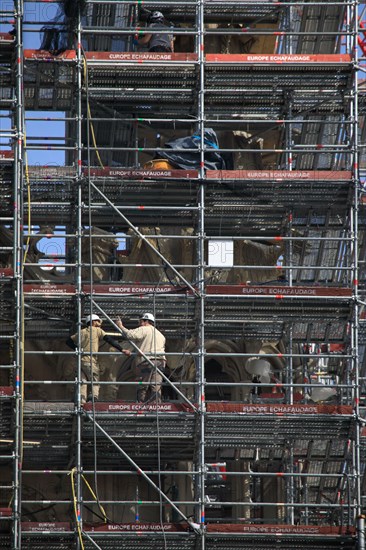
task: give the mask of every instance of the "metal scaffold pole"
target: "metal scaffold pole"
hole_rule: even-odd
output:
[[[75,283],[76,289],[76,321],[78,341],[81,341],[80,335],[82,327],[82,273],[83,221],[84,205],[82,193],[83,176],[82,172],[83,152],[82,124],[83,120],[83,82],[85,86],[84,71],[84,61],[82,50],[81,17],[79,12],[76,39],[77,65],[76,69],[77,87],[75,122],[76,133],[75,140],[75,173],[76,221],[77,226],[74,253],[76,257]],[[83,414],[81,398],[81,388],[83,375],[82,370],[81,354],[82,350],[78,348],[77,358],[76,381],[74,395],[76,410],[76,424],[75,466],[74,505],[74,517],[76,528],[75,536],[77,536],[76,544],[78,550],[83,549],[83,541],[82,537],[84,512],[82,484],[83,461],[82,457],[83,445]]]
[[[14,482],[13,509],[14,519],[12,549],[17,550],[22,547],[21,534],[22,490],[23,442],[24,376],[24,300],[22,287],[23,281],[24,260],[23,235],[23,190],[25,162],[24,154],[25,138],[24,114],[23,47],[23,0],[16,0],[14,4],[15,14],[15,22],[14,26],[16,41],[15,96],[16,101],[14,126],[16,134],[14,141],[14,215],[13,221],[14,235],[14,244],[13,265],[15,280],[15,289],[16,305],[14,341],[15,415],[14,424],[15,428],[14,437]]]
[[[354,387],[353,398],[356,418],[360,417],[360,401],[361,395],[360,372],[359,323],[360,316],[359,299],[359,280],[360,276],[359,261],[359,229],[360,181],[360,159],[361,161],[359,142],[359,108],[358,75],[357,68],[359,63],[358,56],[358,22],[359,2],[356,1],[349,11],[349,23],[353,33],[349,39],[351,43],[351,49],[354,53],[353,90],[351,118],[353,122],[350,139],[353,146],[353,173],[354,201],[351,219],[352,223],[351,231],[354,239],[352,246],[352,255],[354,270],[353,282],[354,288],[353,340],[352,350],[353,356]],[[362,507],[362,485],[361,434],[362,424],[357,421],[355,440],[355,464],[356,486],[356,524],[358,539],[358,550],[365,550],[365,532],[364,517]]]

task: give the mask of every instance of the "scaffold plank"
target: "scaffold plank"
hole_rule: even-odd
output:
[[[159,180],[162,179],[178,179],[182,180],[189,179],[198,179],[198,170],[180,170],[170,169],[164,170],[130,169],[106,167],[102,168],[83,168],[83,173],[85,176],[118,178],[127,179],[139,179],[143,180],[147,178],[151,179],[151,178]]]
[[[77,57],[75,50],[66,50],[55,55],[54,55],[48,51],[44,50],[28,49],[24,49],[23,55],[25,60],[29,60],[49,62],[76,62]]]
[[[249,285],[244,283],[241,285],[207,285],[205,290],[207,295],[211,295],[217,297],[216,295],[246,297],[273,297],[279,299],[303,297],[344,298],[349,299],[353,294],[352,288],[332,287],[324,287],[316,286],[312,287],[272,285],[261,286]],[[123,296],[124,295],[137,296],[149,294],[168,295],[192,295],[192,292],[184,286],[177,286],[164,284],[157,286],[153,284],[146,285],[139,283],[124,283],[120,282],[107,284],[95,283],[92,288],[89,284],[82,284],[82,292],[86,294],[105,295]],[[25,295],[64,296],[76,295],[76,287],[70,283],[58,284],[53,284],[40,282],[31,284],[28,283],[24,285],[24,291]]]
[[[15,36],[12,34],[4,32],[0,32],[0,50],[2,51],[8,49],[9,46],[13,46],[15,43]]]
[[[267,181],[292,181],[296,182],[311,181],[317,182],[320,181],[345,181],[350,182],[352,178],[352,172],[348,171],[334,171],[320,170],[316,171],[306,170],[206,170],[206,179],[240,180]]]
[[[131,413],[143,414],[144,413],[172,413],[193,412],[192,407],[185,403],[148,403],[115,402],[117,403],[95,403],[94,409],[92,403],[86,403],[83,407],[84,411],[90,411],[94,410],[98,413],[110,414]]]
[[[41,533],[47,535],[51,533],[62,533],[67,532],[74,533],[74,527],[68,522],[47,522],[23,521],[21,524],[23,534],[24,533]]]
[[[6,279],[14,277],[14,270],[11,268],[0,268],[0,281],[4,279]]]
[[[207,402],[207,412],[216,413],[236,413],[246,415],[258,415],[262,416],[271,415],[283,416],[292,415],[298,416],[309,415],[329,415],[353,417],[353,407],[349,405],[318,405],[298,404],[294,405],[280,404],[244,404],[221,402]]]
[[[139,522],[137,523],[114,523],[107,525],[95,525],[87,523],[84,527],[87,532],[96,533],[117,533],[121,532],[134,534],[132,533],[141,533],[145,532],[152,533],[185,533],[189,531],[189,526],[185,523],[156,523]]]
[[[341,65],[350,66],[353,60],[349,54],[276,54],[224,54],[216,53],[214,54],[206,54],[205,59],[207,63],[236,64],[253,64],[257,66],[265,64],[278,65],[296,65],[301,64],[310,69],[314,70],[313,64],[318,64],[323,69],[329,68],[333,69],[333,65]],[[147,61],[151,61],[159,63],[162,61],[193,62],[197,61],[198,57],[196,53],[121,52],[93,52],[87,51],[85,55],[88,62],[127,61],[138,62]],[[76,50],[67,50],[56,55],[44,50],[24,49],[24,58],[28,60],[47,61],[76,61]]]
[[[105,62],[112,61],[113,63],[120,62],[135,62],[139,63],[148,62],[154,62],[159,64],[162,62],[170,61],[175,62],[196,62],[198,58],[197,54],[193,53],[148,52],[88,52],[84,52],[89,66],[93,66],[93,62]],[[115,68],[118,68],[116,64]]]
[[[271,550],[274,543],[279,550],[294,550],[302,548],[310,548],[317,550],[355,549],[355,530],[353,526],[337,527],[325,525],[237,524],[215,524],[208,521],[205,526],[206,544],[210,550],[233,548],[247,548],[263,550]],[[133,523],[84,524],[83,531],[97,544],[103,544],[103,548],[110,549],[119,549],[121,542],[121,534],[123,534],[123,547],[127,550],[152,550],[150,549],[163,550],[169,543],[169,548],[187,550],[197,548],[201,535],[193,532],[185,523],[158,523],[137,522]],[[72,550],[72,536],[75,532],[72,524],[65,522],[22,522],[21,526],[23,535],[23,540],[29,544],[44,544],[48,542],[47,549],[52,550]],[[83,537],[84,547],[88,550],[95,547],[88,537]],[[59,546],[55,546],[57,533],[61,537],[58,542]]]
[[[0,386],[0,398],[2,397],[6,397],[13,396],[14,394],[14,388],[11,386]]]
[[[303,440],[320,440],[329,439],[346,440],[354,437],[355,427],[355,420],[351,406],[312,405],[260,404],[246,404],[215,402],[207,402],[206,425],[206,443],[207,447],[235,445],[242,447],[249,447],[255,445],[280,445],[290,440],[295,441],[301,432]],[[255,430],[252,429],[255,422]]]
[[[254,65],[258,67],[269,64],[278,66],[279,67],[284,66],[285,68],[290,65],[297,65],[301,64],[303,70],[314,70],[314,64],[319,65],[322,70],[333,69],[335,64],[339,66],[344,65],[350,67],[352,63],[352,57],[348,54],[262,54],[218,54],[206,54],[206,63],[237,64],[243,64]]]
[[[319,535],[324,536],[355,536],[355,530],[353,526],[298,525],[270,524],[214,524],[212,523],[207,526],[208,533],[238,533],[247,534],[248,536],[259,535],[293,535],[310,536],[310,537]]]
[[[349,288],[342,288],[332,287],[326,288],[322,287],[282,286],[281,285],[277,286],[263,285],[264,286],[244,285],[207,285],[206,290],[206,295],[216,295],[249,296],[259,296],[274,297],[278,299],[283,299],[287,297],[340,297],[351,298],[353,291]]]
[[[14,161],[14,152],[9,150],[0,150],[0,163],[2,164],[9,163]]]

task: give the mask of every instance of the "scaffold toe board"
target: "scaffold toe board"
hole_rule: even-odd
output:
[[[0,150],[0,166],[4,164],[12,163],[14,160],[14,154],[13,150]]]
[[[187,62],[197,62],[198,58],[197,54],[191,53],[151,52],[86,52],[85,55],[89,68],[95,68],[100,65],[106,65],[110,62],[114,63],[114,68],[118,70],[122,66],[123,62],[134,62],[135,70],[147,70],[140,65],[148,61],[149,62],[159,65],[161,64],[165,65],[165,62],[178,62],[179,64]],[[136,67],[135,63],[139,64]]]
[[[2,32],[0,32],[0,49],[1,51],[8,48],[7,47],[10,45],[13,46],[15,45],[15,38],[13,34]]]

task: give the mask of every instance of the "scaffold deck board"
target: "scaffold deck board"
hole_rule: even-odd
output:
[[[243,455],[250,459],[251,449],[263,446],[263,454],[268,447],[273,447],[280,458],[283,451],[279,446],[289,440],[293,441],[295,457],[306,457],[310,464],[329,459],[324,449],[317,446],[314,442],[337,440],[338,444],[332,451],[335,472],[340,471],[346,447],[339,444],[340,440],[345,441],[353,438],[355,425],[352,407],[335,405],[281,404],[252,404],[208,401],[205,416],[205,437],[208,457],[212,448],[240,448]],[[96,444],[99,455],[98,462],[100,467],[114,467],[122,462],[128,467],[128,462],[111,442],[110,438],[142,467],[151,467],[158,463],[158,457],[164,461],[193,459],[197,414],[185,403],[163,402],[157,406],[153,404],[144,404],[118,401],[114,403],[96,402],[93,409],[91,404],[84,405],[83,436],[83,459],[84,467],[92,466],[94,451],[94,428],[96,427]],[[24,468],[38,468],[40,463],[45,467],[66,467],[73,453],[76,435],[76,411],[73,403],[39,402],[24,401],[24,438],[32,443],[24,446]],[[304,446],[304,440],[311,442],[311,450],[308,444]],[[302,443],[297,439],[302,433]],[[265,455],[258,455],[265,461]],[[2,409],[2,422],[5,417]]]
[[[12,34],[4,32],[0,32],[0,49],[2,49],[10,44],[14,44],[15,42],[15,36]]]
[[[352,294],[350,289],[344,288],[269,286],[252,286],[240,285],[232,286],[213,285],[208,287],[205,309],[206,334],[216,338],[281,338],[285,329],[285,323],[291,323],[294,341],[328,342],[342,342],[346,336],[352,305]],[[166,335],[185,338],[193,336],[196,330],[195,319],[195,308],[196,298],[188,287],[177,287],[165,284],[160,285],[132,283],[93,284],[93,299],[106,314],[114,320],[119,314],[128,319],[134,319],[144,312],[154,309],[160,328]],[[53,320],[58,314],[57,331],[60,334],[68,332],[68,320],[73,317],[76,286],[69,284],[38,283],[23,285],[27,306],[26,337],[54,336],[47,323],[48,314]],[[82,290],[85,300],[84,307],[87,312],[90,308],[90,286],[83,285]],[[299,309],[302,313],[299,319]],[[42,330],[43,324],[47,330]]]
[[[312,297],[342,299],[348,300],[353,296],[352,288],[340,287],[302,286],[266,285],[257,286],[244,283],[240,285],[207,285],[205,289],[206,295],[216,297],[222,295],[222,297],[233,296],[245,298],[262,297],[280,300],[288,298],[301,298]],[[158,294],[164,296],[180,296],[193,295],[193,291],[185,286],[178,286],[163,284],[157,287],[153,284],[129,283],[120,282],[107,284],[95,283],[92,288],[89,284],[82,284],[82,293],[104,296],[140,296],[152,294]],[[72,296],[76,294],[76,286],[69,283],[60,284],[39,282],[40,283],[24,284],[24,293],[29,296]]]
[[[5,453],[5,456],[10,453],[13,446],[13,436],[14,420],[12,415],[12,411],[14,406],[13,398],[14,394],[14,388],[10,386],[0,386],[0,454]],[[1,511],[6,509],[0,509]]]
[[[321,536],[334,538],[341,537],[351,537],[355,536],[355,530],[353,526],[315,525],[258,524],[244,523],[213,523],[207,522],[206,527],[206,532],[219,535],[224,535],[227,533],[233,533],[245,535],[249,538],[254,535],[285,536],[283,537],[298,535],[305,538],[308,537]],[[136,533],[150,533],[163,534],[163,532],[173,534],[180,534],[189,532],[191,529],[187,523],[163,523],[147,522],[125,523],[93,524],[86,522],[84,525],[84,530],[89,533],[124,533],[132,535]],[[23,521],[21,525],[23,533],[30,533],[43,534],[57,533],[74,532],[72,524],[67,522],[36,522],[32,521],[28,522]],[[11,508],[4,510],[9,510],[11,514]]]
[[[263,404],[259,405],[255,404],[216,403],[208,402],[206,420],[206,447],[234,445],[245,447],[255,445],[277,445],[290,440],[296,440],[301,432],[303,440],[321,440],[325,438],[348,439],[354,436],[355,423],[351,406],[313,405],[291,405],[281,404],[277,405]]]
[[[11,268],[0,268],[0,282],[3,280],[9,279],[14,277],[14,270]]]
[[[355,531],[353,527],[343,527],[308,525],[303,526],[260,524],[214,524],[208,522],[205,527],[206,547],[210,550],[226,550],[230,548],[247,548],[258,550],[273,550],[273,545],[280,550],[293,550],[310,548],[314,550],[334,550],[338,549],[352,550],[356,548]],[[106,549],[116,550],[122,547],[127,550],[165,550],[167,543],[170,549],[191,550],[196,549],[202,536],[195,532],[184,522],[179,524],[167,523],[140,522],[136,523],[83,524],[83,542],[85,549],[90,550],[97,544]],[[71,522],[32,522],[22,522],[21,527],[23,544],[36,545],[39,549],[58,550],[73,550],[77,534]],[[2,534],[0,539],[4,544],[7,540],[6,535]],[[4,550],[9,546],[3,546]]]
[[[164,170],[134,169],[109,167],[99,168],[92,167],[89,169],[84,167],[82,171],[85,176],[118,178],[116,179],[121,180],[137,179],[142,181],[154,179],[158,182],[162,179],[174,179],[176,180],[197,179],[199,174],[197,170],[182,170],[178,169]]]
[[[263,65],[281,69],[284,65],[286,71],[289,65],[296,66],[301,65],[301,70],[315,71],[314,65],[318,65],[319,69],[324,71],[329,70],[333,70],[335,66],[339,68],[350,68],[352,64],[352,57],[348,54],[236,54],[209,53],[205,55],[206,66],[210,68],[209,64],[232,64],[240,66],[245,65],[254,65],[259,68]],[[108,62],[109,61],[116,63],[115,69],[118,69],[118,62],[155,62],[159,64],[163,61],[191,62],[195,62],[199,59],[197,54],[188,52],[178,53],[144,52],[94,52],[88,51],[84,53],[88,63]],[[77,55],[75,50],[67,50],[61,53],[54,55],[45,50],[24,49],[24,56],[25,60],[67,62],[77,60]]]
[[[206,170],[206,179],[220,180],[269,181],[277,182],[292,181],[301,184],[307,181],[316,182],[328,182],[332,183],[338,181],[350,183],[352,178],[352,172],[348,171],[341,171],[319,170],[315,171],[307,170]]]
[[[204,13],[206,21],[216,21],[220,22],[225,21],[237,21],[241,22],[244,20],[248,22],[258,20],[273,23],[278,21],[282,8],[279,3],[275,3],[271,0],[263,0],[259,2],[239,2],[231,0],[227,1],[217,0],[212,0],[203,4]],[[194,22],[196,15],[196,10],[194,2],[177,3],[173,4],[162,0],[159,4],[159,9],[170,17],[174,16],[175,21]],[[156,9],[156,2],[150,0],[145,0],[144,5],[148,9],[152,10]]]
[[[24,54],[24,60],[40,61],[45,62],[74,62],[75,64],[77,58],[75,50],[66,50],[55,55],[46,50],[34,49],[24,49],[23,56]]]
[[[0,150],[0,165],[7,163],[10,163],[14,161],[14,152],[11,150]]]
[[[178,180],[197,179],[201,182],[207,180],[225,180],[237,182],[277,182],[290,181],[301,185],[307,182],[317,183],[322,182],[326,183],[345,182],[349,184],[352,182],[352,172],[348,170],[339,171],[325,170],[247,170],[243,169],[235,170],[206,170],[202,178],[199,178],[199,172],[195,170],[167,169],[151,169],[122,167],[104,167],[92,166],[82,168],[82,174],[86,177],[90,175],[96,178],[113,181],[123,182],[131,180],[138,180],[133,183],[150,181],[157,182],[164,178]],[[76,172],[72,166],[36,166],[31,165],[28,170],[32,183],[61,182],[70,178],[75,178]],[[2,153],[10,155],[10,151],[9,152],[0,152],[0,159]]]
[[[261,89],[260,99],[265,103],[266,88],[270,93],[267,99],[272,110],[274,97],[278,96],[283,103],[283,89],[290,86],[298,90],[312,89],[312,103],[316,88],[321,95],[327,94],[332,105],[336,99],[334,88],[338,91],[349,84],[349,75],[352,65],[350,56],[346,54],[312,55],[207,54],[205,60],[205,104],[208,112],[216,106],[242,103],[242,93]],[[121,109],[128,110],[133,107],[135,112],[148,111],[149,107],[159,104],[169,111],[174,107],[177,114],[183,106],[193,108],[193,94],[196,84],[196,53],[173,53],[87,52],[88,86],[90,98],[103,99],[104,104],[112,102]],[[76,52],[70,49],[54,57],[47,51],[25,49],[23,55],[28,66],[25,88],[25,104],[33,109],[62,107],[73,101],[73,92],[76,82]],[[274,70],[278,75],[277,87],[273,88],[271,74]],[[302,77],[304,70],[308,73],[306,79]],[[341,96],[336,100],[341,103]],[[253,106],[253,99],[248,101]]]
[[[331,208],[334,215],[344,217],[352,198],[352,187],[348,172],[312,171],[208,171],[204,180],[199,180],[197,171],[173,170],[162,171],[140,170],[107,167],[103,169],[92,167],[89,172],[93,183],[136,224],[146,223],[163,226],[176,225],[178,218],[181,224],[188,226],[196,223],[196,216],[198,185],[202,182],[205,186],[206,220],[206,230],[208,234],[215,233],[216,226],[219,222],[223,236],[246,231],[248,235],[265,226],[267,230],[278,230],[282,226],[286,207],[295,207],[294,217],[306,216],[311,207],[322,205],[327,209]],[[69,223],[71,209],[74,193],[73,179],[74,173],[71,167],[50,168],[44,167],[30,167],[31,191],[33,200],[32,219],[38,222]],[[6,215],[12,215],[12,181],[10,173],[0,173],[5,200],[0,206],[0,210]],[[93,212],[95,222],[101,227],[110,223],[110,210],[100,204],[100,196],[96,189],[91,188],[92,200],[98,205]],[[89,195],[88,169],[83,168],[85,180],[82,184],[83,199],[87,204]],[[242,215],[250,203],[250,221]],[[164,206],[174,206],[174,211],[161,211]],[[46,200],[51,188],[53,201]],[[327,203],[323,202],[324,194],[329,196]],[[270,205],[272,209],[270,218],[267,211]],[[143,208],[155,204],[155,209]],[[88,216],[86,210],[82,216]]]
[[[277,550],[356,550],[356,542],[351,539],[329,540],[322,541],[282,540],[278,538],[274,541],[245,541],[245,549],[250,550],[273,550],[273,545],[275,541]],[[197,550],[196,536],[186,537],[179,536],[172,537],[168,535],[164,537],[157,535],[136,534],[133,538],[129,537],[123,541],[123,550],[165,550],[167,542],[171,550]],[[49,536],[45,538],[39,535],[25,535],[22,539],[25,543],[37,544],[37,546],[31,546],[40,550],[75,550],[75,537],[70,535]],[[243,540],[231,536],[223,539],[207,538],[205,546],[208,550],[227,550],[228,546],[233,550],[243,550]],[[103,544],[103,550],[120,550],[120,537],[108,538],[104,536],[98,537],[93,536],[94,543],[87,539],[83,542],[85,550],[94,550],[96,543]],[[3,550],[11,550],[10,536],[0,535],[0,540]]]
[[[137,62],[140,67],[143,62],[154,62],[158,64],[165,62],[177,62],[181,63],[190,62],[198,62],[198,54],[193,53],[145,52],[86,52],[85,55],[89,67],[92,67],[100,62],[103,63],[111,62],[115,63],[122,62]]]
[[[206,63],[230,64],[249,65],[255,65],[256,69],[264,65],[278,68],[287,70],[288,66],[292,65],[296,66],[301,65],[303,71],[315,71],[314,64],[319,66],[323,70],[333,70],[334,64],[338,67],[344,66],[350,68],[353,60],[349,54],[283,54],[229,54],[216,53],[212,54],[206,54]]]
[[[309,171],[293,172],[277,172],[257,171],[207,172],[208,180],[198,180],[196,171],[155,171],[117,168],[91,168],[90,174],[94,184],[136,224],[147,223],[163,226],[176,225],[178,221],[185,226],[196,224],[196,216],[198,184],[203,182],[205,186],[206,216],[206,228],[209,234],[215,231],[216,224],[220,224],[223,234],[230,234],[242,231],[255,232],[259,225],[274,229],[281,227],[286,208],[291,205],[296,207],[297,216],[306,216],[312,206],[322,205],[325,192],[330,197],[324,207],[344,217],[351,200],[352,187],[347,179],[348,172],[313,172]],[[32,206],[32,220],[39,222],[69,222],[74,192],[71,167],[61,167],[59,172],[53,168],[47,173],[47,167],[33,167],[30,171],[32,197],[34,202]],[[95,204],[93,212],[95,223],[102,226],[110,223],[110,210],[100,201],[101,197],[96,189],[91,188],[92,198]],[[11,191],[12,185],[10,175],[3,175],[8,191],[9,200],[0,207],[5,214],[12,215]],[[84,168],[85,181],[82,185],[83,199],[88,202],[88,170]],[[250,219],[247,223],[243,213],[247,208],[250,203]],[[45,200],[51,187],[54,201]],[[174,206],[174,211],[161,211],[164,206]],[[267,211],[270,205],[272,209],[270,218]],[[155,204],[155,209],[143,208]],[[329,195],[330,185],[333,191]],[[88,216],[86,210],[82,216]]]

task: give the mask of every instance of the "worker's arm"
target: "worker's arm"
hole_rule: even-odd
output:
[[[128,329],[124,326],[122,321],[120,317],[118,317],[116,321],[116,323],[117,327],[121,330],[126,338],[133,341],[138,342],[142,340],[144,336],[145,332],[143,331],[147,330],[143,327],[138,327],[135,329]]]
[[[144,45],[148,44],[151,39],[152,35],[153,34],[146,34],[137,39],[138,45]]]
[[[76,350],[77,348],[77,346],[72,338],[73,337],[69,337],[66,341],[67,342],[65,342],[67,346],[73,350]]]
[[[120,317],[118,315],[116,322],[117,327],[119,328],[123,331],[125,327],[124,326],[122,321]]]
[[[123,348],[122,347],[119,343],[110,336],[109,335],[105,335],[103,338],[103,340],[119,351],[123,353],[128,356],[132,355],[131,354],[131,351]]]

